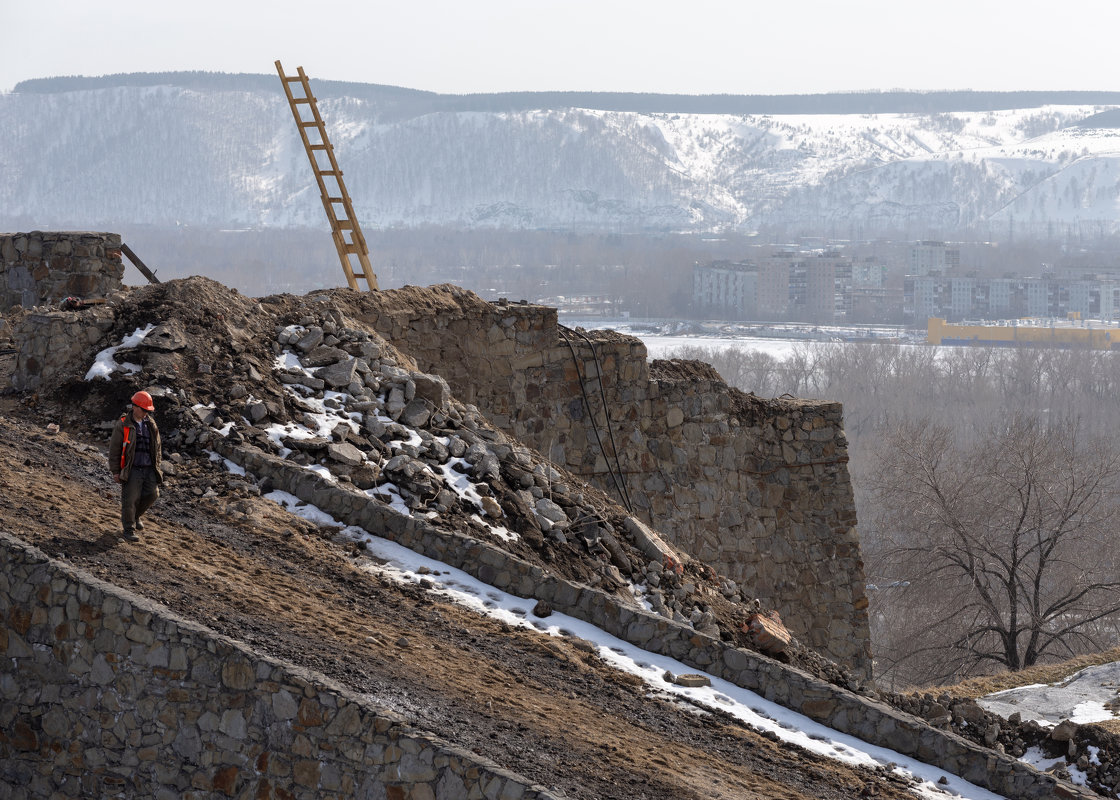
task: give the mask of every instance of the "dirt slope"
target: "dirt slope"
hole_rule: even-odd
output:
[[[400,586],[363,569],[351,549],[330,539],[328,533],[251,494],[242,483],[200,458],[187,458],[170,480],[139,543],[120,542],[116,488],[107,473],[101,440],[72,429],[48,435],[45,425],[57,420],[57,408],[27,408],[19,397],[5,396],[0,404],[0,527],[108,581],[145,595],[259,650],[320,671],[408,717],[415,724],[575,798],[798,798],[907,797],[904,788],[884,774],[853,770],[766,738],[717,713],[700,714],[651,696],[636,680],[606,667],[580,640],[550,638],[520,631],[433,598],[419,586]],[[0,356],[0,380],[6,384],[12,356]]]
[[[115,358],[140,365],[133,372],[91,382],[83,379],[104,341],[95,344],[32,394],[15,395],[7,388],[15,357],[0,347],[0,526],[49,552],[274,656],[319,670],[400,713],[417,725],[571,796],[595,798],[903,797],[901,784],[881,773],[854,771],[755,734],[718,712],[699,714],[650,696],[639,682],[605,667],[585,642],[529,634],[450,605],[416,585],[402,587],[369,570],[368,556],[265,500],[253,477],[239,478],[210,463],[205,450],[214,435],[233,437],[305,466],[317,464],[359,488],[392,479],[409,513],[426,513],[433,525],[473,535],[565,578],[590,583],[631,603],[635,587],[652,586],[652,567],[624,534],[626,512],[606,496],[494,429],[478,410],[447,396],[413,420],[412,403],[393,405],[402,388],[439,394],[433,380],[361,322],[371,308],[424,307],[437,314],[449,303],[482,303],[455,287],[406,288],[373,296],[342,289],[253,300],[208,279],[198,277],[124,291],[99,310],[111,315],[113,344],[154,325],[150,340],[119,348]],[[139,544],[119,540],[118,489],[109,479],[104,453],[107,428],[134,389],[155,391],[170,479]],[[686,555],[680,569],[659,571],[661,612],[747,648],[753,645],[742,629],[750,598]],[[882,699],[984,743],[994,719],[968,699],[927,695],[883,695]],[[496,514],[518,537],[500,537],[471,504],[432,480],[457,443],[463,448],[471,486],[501,507]],[[1091,781],[1114,785],[1112,764],[1120,762],[1120,738],[1081,725],[1077,741],[1098,751],[1104,766],[1084,765]],[[783,656],[796,666],[851,690],[880,695],[795,641]],[[1000,720],[997,746],[1018,757],[1030,746],[1054,749],[1045,730]],[[325,366],[316,375],[350,363],[349,384],[329,402],[309,371],[292,367],[295,354]],[[551,532],[532,507],[542,496],[542,479],[569,527]],[[333,444],[359,448],[362,466],[342,466],[322,454]],[[692,362],[657,362],[660,375],[707,375],[710,367]],[[275,441],[265,428],[318,429],[312,439]],[[47,434],[48,423],[61,424],[61,434]],[[293,342],[314,333],[326,339]]]

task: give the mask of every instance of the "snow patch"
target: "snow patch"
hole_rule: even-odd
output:
[[[87,372],[84,381],[91,381],[98,378],[109,380],[112,373],[118,371],[136,373],[142,370],[140,366],[129,362],[117,363],[115,359],[116,352],[121,349],[137,347],[156,326],[150,322],[145,328],[138,328],[129,336],[124,338],[121,344],[104,349],[97,354],[93,364]]]

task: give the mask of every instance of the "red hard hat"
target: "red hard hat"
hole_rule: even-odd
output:
[[[131,401],[133,405],[150,412],[155,411],[153,399],[147,391],[138,391],[132,396]]]

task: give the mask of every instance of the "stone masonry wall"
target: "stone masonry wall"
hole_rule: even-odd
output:
[[[739,583],[743,592],[778,610],[791,630],[809,645],[866,677],[872,668],[864,579],[840,404],[791,399],[763,400],[728,388],[712,370],[691,366],[652,371],[640,340],[607,331],[568,335],[557,324],[556,309],[524,305],[492,305],[456,287],[407,289],[355,295],[359,316],[428,371],[445,377],[459,400],[477,405],[498,427],[626,502],[671,541]],[[30,392],[73,360],[64,353],[81,353],[112,324],[111,308],[97,307],[80,315],[68,312],[29,315],[16,329],[19,351],[12,385]]]
[[[397,717],[309,670],[273,660],[135,595],[62,563],[0,530],[0,782],[14,798],[140,796],[157,798],[258,797],[279,786],[296,798],[398,798],[402,800],[542,800],[552,795],[495,765],[413,729]],[[597,589],[560,579],[498,548],[464,535],[444,532],[283,459],[218,438],[211,443],[227,457],[335,516],[468,572],[501,589],[550,603],[556,610],[587,621],[616,636],[746,688],[835,729],[938,766],[1004,796],[1032,800],[1097,796],[908,714],[618,600]]]
[[[528,599],[544,600],[553,610],[578,618],[643,649],[675,658],[687,665],[747,689],[836,730],[932,764],[1007,797],[1028,800],[1097,797],[1091,790],[1066,784],[1006,754],[996,752],[873,699],[840,688],[753,651],[739,648],[652,612],[648,612],[593,587],[560,578],[493,545],[459,533],[444,532],[421,519],[399,513],[349,485],[332,483],[320,474],[246,444],[236,444],[215,435],[210,441],[215,450],[255,475],[271,478],[274,484],[346,524],[359,527],[463,571],[499,589]]]
[[[72,367],[90,347],[98,342],[115,325],[112,310],[103,306],[96,306],[85,312],[33,312],[26,315],[14,326],[13,339],[17,344],[16,363],[12,378],[13,387],[20,391],[35,391],[44,383]]]
[[[791,399],[763,400],[728,388],[710,368],[682,367],[651,371],[642,341],[604,330],[579,335],[559,328],[555,309],[530,305],[486,303],[457,287],[432,287],[422,304],[406,289],[363,296],[364,320],[417,361],[420,369],[444,376],[458,399],[477,405],[497,426],[618,498],[626,499],[660,532],[781,612],[783,620],[804,642],[857,671],[870,675],[871,658],[865,587],[840,404]]]
[[[371,798],[406,800],[543,800],[555,795],[483,759],[409,727],[398,717],[315,673],[270,659],[148,601],[56,561],[4,532],[0,536],[0,795],[12,799],[68,797],[145,797],[165,800],[212,797]]]
[[[0,314],[15,305],[31,308],[38,305],[53,304],[68,296],[78,296],[86,299],[103,297],[120,288],[125,268],[121,260],[121,238],[119,234],[88,232],[49,232],[33,231],[26,233],[0,233]]]

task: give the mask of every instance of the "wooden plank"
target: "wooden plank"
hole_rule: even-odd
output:
[[[139,258],[131,249],[128,245],[122,242],[121,247],[122,252],[152,284],[157,284],[161,283],[155,275]]]

